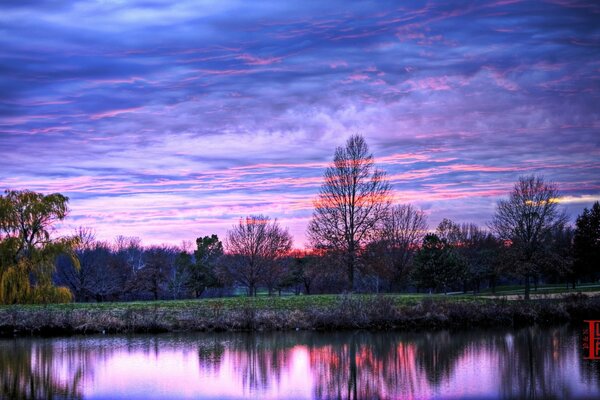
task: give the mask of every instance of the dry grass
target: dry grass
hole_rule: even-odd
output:
[[[312,329],[403,329],[514,326],[534,324],[549,324],[600,317],[600,298],[579,295],[558,299],[523,301],[487,300],[471,297],[376,295],[335,295],[331,296],[303,296],[283,298],[262,298],[254,299],[242,298],[187,301],[131,303],[81,304],[42,306],[0,306],[0,335],[6,336],[35,334],[52,335],[96,333],[120,333],[186,331],[225,331]]]

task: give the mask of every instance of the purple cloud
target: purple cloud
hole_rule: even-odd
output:
[[[520,174],[535,172],[557,182],[565,195],[564,203],[572,217],[600,197],[600,57],[599,6],[593,2],[579,1],[455,3],[333,2],[267,3],[167,1],[92,2],[6,1],[0,5],[0,128],[0,187],[62,192],[71,197],[72,214],[63,230],[79,225],[93,225],[103,240],[122,234],[141,236],[146,243],[179,242],[212,233],[222,234],[242,216],[260,212],[277,218],[291,228],[297,246],[301,246],[322,171],[349,134],[364,133],[380,165],[388,171],[398,201],[410,201],[426,210],[433,225],[443,217],[482,224],[490,219],[496,199],[506,193]]]

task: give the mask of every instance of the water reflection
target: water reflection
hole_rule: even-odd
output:
[[[582,360],[579,332],[566,326],[552,329],[529,328],[516,331],[491,331],[416,333],[379,333],[357,332],[323,333],[310,332],[247,334],[210,334],[50,339],[17,339],[0,341],[0,381],[2,398],[220,398],[475,398],[587,398],[600,396],[600,363]]]

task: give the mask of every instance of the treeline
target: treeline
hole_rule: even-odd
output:
[[[597,281],[600,277],[600,208],[598,202],[578,216],[575,227],[571,226],[559,203],[560,194],[556,185],[538,176],[521,176],[506,199],[500,200],[489,225],[481,226],[444,219],[432,232],[424,212],[408,204],[395,204],[390,184],[384,171],[377,169],[363,137],[353,135],[343,147],[336,149],[333,162],[325,171],[324,182],[314,203],[314,212],[308,228],[309,249],[293,250],[292,236],[277,221],[262,215],[245,217],[229,230],[223,241],[216,235],[199,237],[193,247],[190,243],[178,247],[166,245],[144,247],[139,238],[119,236],[112,242],[97,241],[91,229],[82,227],[72,236],[55,239],[51,234],[53,225],[66,217],[68,199],[60,194],[45,195],[28,191],[7,191],[0,198],[0,302],[6,304],[69,301],[103,301],[149,299],[175,299],[238,294],[256,295],[260,289],[270,294],[299,293],[381,292],[418,291],[445,293],[452,291],[474,292],[503,283],[524,283],[529,298],[530,286],[542,283],[565,283],[575,287],[578,282]]]
[[[152,299],[176,299],[253,294],[260,288],[269,294],[301,294],[340,293],[348,290],[347,276],[344,272],[344,255],[340,252],[321,250],[290,250],[290,238],[277,223],[259,215],[242,220],[236,228],[229,233],[228,238],[239,234],[244,244],[222,243],[216,234],[198,238],[193,249],[188,245],[178,247],[166,245],[144,247],[138,238],[118,237],[112,242],[95,241],[87,229],[78,233],[82,239],[76,251],[81,267],[75,268],[69,257],[59,257],[54,277],[56,284],[68,287],[77,301],[106,301]],[[575,286],[577,282],[598,280],[600,272],[581,240],[587,237],[583,231],[593,214],[597,225],[600,221],[600,204],[596,204],[579,217],[576,230],[567,226],[551,231],[535,268],[521,269],[509,245],[487,230],[472,224],[458,224],[445,218],[432,233],[428,233],[425,214],[408,205],[395,206],[390,218],[401,216],[414,222],[401,224],[409,229],[398,229],[394,234],[374,241],[357,254],[358,263],[355,292],[410,292],[421,291],[441,293],[451,291],[479,291],[485,288],[493,289],[500,283],[523,283],[525,274],[529,272],[532,283],[563,283]],[[254,234],[253,230],[269,226],[273,235]],[[253,253],[252,246],[271,253]]]

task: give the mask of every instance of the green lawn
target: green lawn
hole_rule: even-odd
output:
[[[342,295],[299,295],[269,296],[265,293],[253,298],[239,296],[222,298],[202,299],[117,302],[56,304],[46,305],[28,305],[0,306],[0,310],[8,310],[12,308],[36,310],[40,309],[65,311],[78,309],[91,311],[98,310],[104,311],[130,309],[130,310],[159,308],[163,310],[174,309],[182,310],[187,308],[194,309],[223,310],[236,309],[251,306],[256,309],[295,310],[303,310],[311,308],[328,308],[334,306],[339,302]],[[391,298],[399,305],[413,305],[426,298],[436,301],[443,300],[458,302],[466,301],[470,302],[485,301],[490,300],[483,297],[492,295],[491,290],[487,289],[477,295],[467,294],[454,294],[450,295],[438,294],[383,294],[382,296]],[[600,284],[587,284],[579,286],[574,290],[567,291],[565,285],[549,285],[539,286],[537,291],[531,289],[531,294],[570,293],[583,292],[600,292]],[[496,291],[496,296],[520,295],[524,293],[524,286],[499,286]],[[365,298],[378,295],[366,294],[355,294],[351,296]]]
[[[127,302],[83,303],[40,305],[26,305],[0,306],[0,310],[13,308],[28,309],[67,310],[82,309],[91,311],[97,310],[147,309],[152,308],[169,309],[202,308],[227,310],[251,306],[258,309],[268,309],[301,310],[309,308],[327,308],[335,305],[340,299],[340,295],[290,295],[288,296],[259,296],[255,298],[251,298],[240,296],[234,297],[207,299],[177,300],[143,301]],[[470,295],[456,295],[448,296],[441,294],[430,295],[426,294],[387,294],[382,295],[391,298],[399,305],[406,305],[415,304],[425,298],[436,300],[444,299],[457,302],[466,301],[484,301],[486,300]],[[367,298],[374,295],[362,295],[351,296]]]

